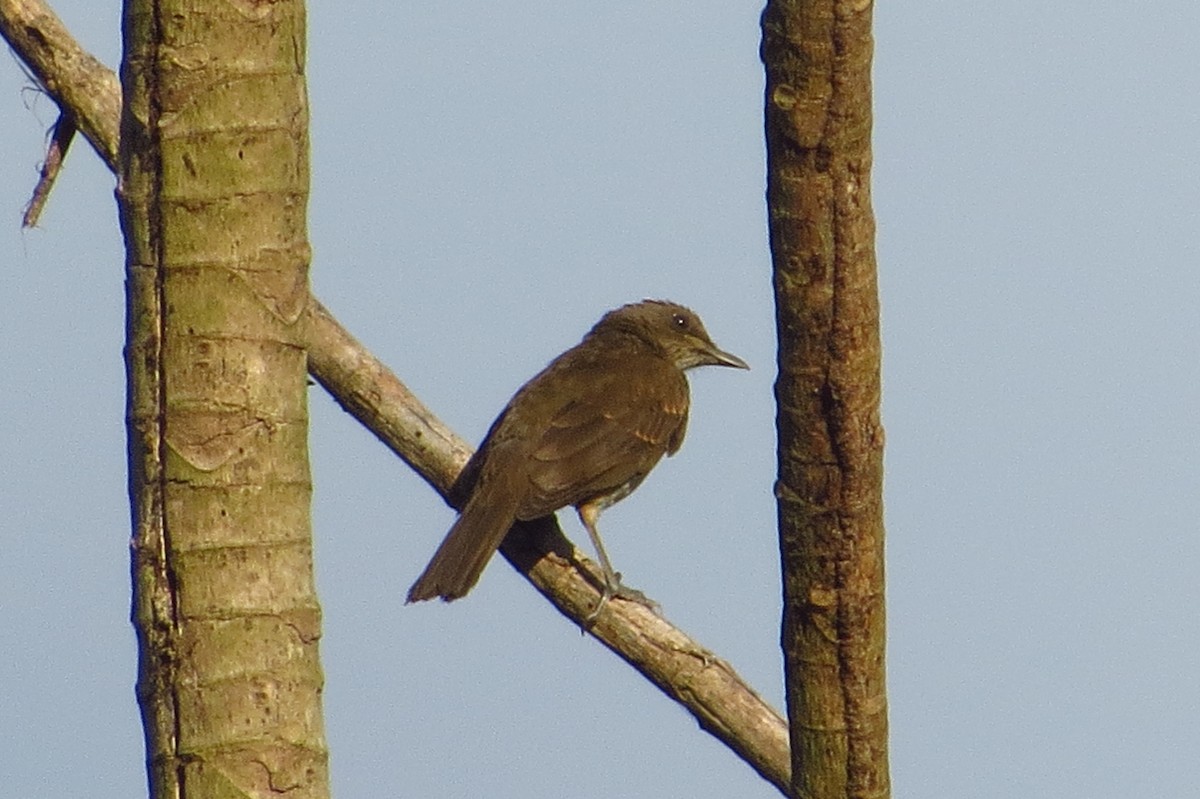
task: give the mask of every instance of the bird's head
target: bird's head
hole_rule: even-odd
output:
[[[613,329],[634,335],[658,350],[681,370],[706,365],[726,366],[745,369],[750,368],[742,359],[717,347],[707,332],[698,315],[686,307],[672,302],[657,300],[645,300],[638,303],[628,304],[607,313],[593,329],[593,333]]]

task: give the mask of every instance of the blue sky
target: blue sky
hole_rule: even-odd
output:
[[[984,6],[916,1],[878,7],[874,192],[883,308],[891,751],[895,796],[1189,796],[1200,779],[1199,601],[1200,285],[1200,74],[1194,63],[1200,8],[1185,2]],[[732,663],[777,707],[783,706],[774,510],[773,325],[763,194],[758,3],[346,4],[311,5],[308,83],[312,114],[314,292],[458,433],[476,442],[513,390],[616,304],[668,296],[698,310],[716,340],[755,368],[693,373],[693,418],[685,446],[603,521],[607,549],[626,580],[659,600],[672,620]],[[324,611],[325,710],[335,792],[341,796],[774,796],[778,794],[625,666],[560,617],[500,561],[468,598],[452,605],[403,606],[404,593],[453,519],[449,509],[316,387],[310,396],[318,586]],[[53,112],[10,59],[0,59],[0,336],[0,452],[0,631],[9,654],[0,660],[1,772],[12,795],[138,796],[144,785],[129,603],[122,351],[123,259],[109,172],[79,143],[38,230],[18,230]],[[74,0],[55,4],[74,34],[112,67],[119,57],[118,9]],[[577,521],[563,513],[567,533],[587,548]]]

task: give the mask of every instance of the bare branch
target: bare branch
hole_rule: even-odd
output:
[[[614,601],[588,631],[696,717],[702,728],[724,742],[766,779],[785,792],[790,778],[790,758],[784,721],[729,665],[676,628],[635,602]],[[411,466],[445,497],[459,471],[471,454],[469,446],[443,424],[381,363],[347,333],[314,298],[307,311],[310,373],[352,414]],[[592,564],[581,557],[555,524],[548,526],[532,523],[516,526],[501,546],[501,554],[565,616],[580,626],[597,603],[600,577]],[[580,573],[579,565],[587,567],[591,580]]]

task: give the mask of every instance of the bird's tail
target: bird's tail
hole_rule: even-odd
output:
[[[487,564],[514,522],[518,501],[516,493],[492,482],[483,481],[479,484],[457,520],[450,530],[421,575],[409,590],[406,602],[410,603],[439,597],[447,601],[463,597],[476,584]]]

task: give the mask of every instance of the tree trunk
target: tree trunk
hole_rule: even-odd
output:
[[[884,649],[882,482],[883,431],[880,422],[880,348],[873,219],[870,205],[871,59],[871,3],[861,1],[769,2],[764,13],[762,54],[766,69],[765,118],[768,159],[768,202],[779,342],[777,497],[784,579],[783,645],[792,759],[792,795],[809,799],[889,796]]]
[[[306,360],[298,322],[308,300],[306,224],[308,173],[304,8],[299,1],[252,5],[127,1],[124,8],[119,206],[127,253],[127,368],[134,622],[139,642],[138,696],[144,722],[151,796],[328,795],[327,756],[320,703],[322,677],[317,650],[321,618],[313,583],[307,446]]]

